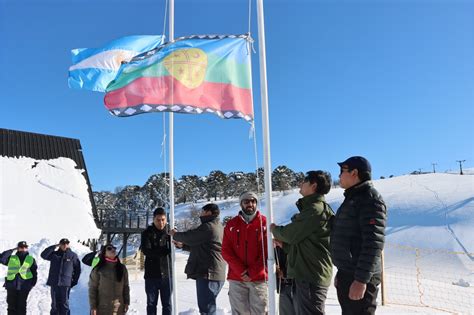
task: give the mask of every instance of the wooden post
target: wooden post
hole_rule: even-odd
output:
[[[381,254],[381,270],[382,268],[381,277],[381,292],[382,306],[385,306],[387,301],[386,300],[386,289],[385,284],[386,284],[385,280],[384,261],[384,251],[382,251]]]
[[[127,256],[127,243],[129,234],[125,233],[123,235],[123,248],[122,257],[125,259]]]

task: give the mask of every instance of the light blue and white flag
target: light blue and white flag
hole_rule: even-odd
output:
[[[133,35],[120,38],[113,41],[100,48],[81,48],[72,50],[72,65],[69,69],[68,83],[70,88],[83,89],[103,92],[111,81],[115,79],[122,62],[128,62],[135,56],[153,49],[162,44],[164,40],[164,36],[160,35]]]

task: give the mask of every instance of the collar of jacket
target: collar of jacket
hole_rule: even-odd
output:
[[[252,219],[249,221],[246,220],[246,217],[250,217],[247,215],[241,210],[240,212],[239,210],[239,215],[244,222],[248,224],[249,224],[257,218],[258,218],[260,214],[258,210],[257,209]]]
[[[149,227],[150,231],[153,231],[159,233],[166,233],[167,225],[167,223],[164,228],[164,229],[161,230],[157,228],[154,224],[153,222]]]
[[[310,205],[319,202],[325,202],[325,196],[317,193],[315,193],[310,195],[309,195],[299,199],[296,203],[296,205],[299,211],[309,208]]]
[[[200,220],[202,224],[210,222],[215,220],[218,219],[219,216],[215,215],[210,215],[212,216],[202,216],[201,215]]]
[[[347,198],[352,196],[363,191],[367,191],[368,190],[373,186],[371,181],[369,180],[362,182],[355,185],[349,188],[344,191],[344,196]]]

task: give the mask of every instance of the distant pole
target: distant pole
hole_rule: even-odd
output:
[[[422,172],[422,169],[420,167],[419,169],[419,174],[423,173]]]
[[[433,173],[436,173],[435,165],[436,167],[437,163],[432,163],[433,169]]]
[[[458,160],[455,162],[458,162],[460,166],[460,175],[463,175],[462,167],[462,163],[463,163],[467,160]]]
[[[270,147],[270,134],[268,110],[268,97],[267,82],[266,59],[265,33],[264,24],[264,13],[263,0],[257,0],[258,35],[260,74],[260,88],[261,96],[262,118],[264,157],[264,169],[265,191],[265,197],[267,212],[266,211],[267,221],[267,238],[268,256],[267,260],[268,276],[268,314],[273,315],[278,313],[276,306],[276,287],[275,262],[272,237],[269,224],[273,223],[272,196],[271,166]]]

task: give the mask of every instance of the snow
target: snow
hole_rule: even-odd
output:
[[[474,253],[474,175],[438,174],[409,175],[373,181],[388,205],[388,222],[385,259],[389,306],[379,306],[377,314],[444,314],[448,313],[473,314]],[[72,240],[71,247],[81,258],[90,250],[76,241],[99,236],[94,224],[82,170],[77,170],[73,161],[63,158],[47,161],[38,161],[27,158],[16,159],[0,157],[1,174],[0,191],[0,251],[13,247],[19,240],[27,240],[30,244],[30,253],[37,259],[39,282],[29,295],[28,314],[48,314],[50,302],[49,288],[45,285],[50,263],[40,258],[41,250],[67,236]],[[186,279],[184,270],[188,255],[178,250],[176,258],[179,309],[179,313],[187,315],[198,314],[194,281]],[[273,194],[274,222],[281,224],[287,223],[296,211],[295,202],[299,197],[298,190]],[[143,274],[135,265],[130,265],[131,297],[130,314],[145,314],[146,302]],[[83,270],[79,283],[71,292],[71,314],[87,314],[89,310],[87,292],[90,268],[82,264]],[[222,212],[222,217],[235,215],[239,211],[238,200],[217,200]],[[218,298],[218,314],[230,314],[227,281]],[[331,285],[326,304],[326,314],[340,314],[335,289]],[[343,199],[343,189],[335,188],[326,197],[335,211]],[[202,207],[207,201],[176,206],[176,218],[185,218],[190,207]],[[0,315],[6,314],[6,290],[0,290]],[[6,266],[0,266],[0,276],[6,274]],[[260,208],[265,209],[263,200]]]
[[[14,246],[20,239],[29,242],[36,242],[40,239],[45,238],[59,241],[60,238],[66,237],[71,240],[79,240],[83,241],[89,238],[96,238],[100,235],[100,231],[95,225],[92,214],[92,208],[87,188],[87,182],[82,174],[83,170],[75,169],[76,165],[73,160],[66,158],[61,158],[50,160],[37,160],[30,158],[16,158],[0,157],[0,216],[0,238],[5,246]],[[8,245],[4,243],[11,241]]]

